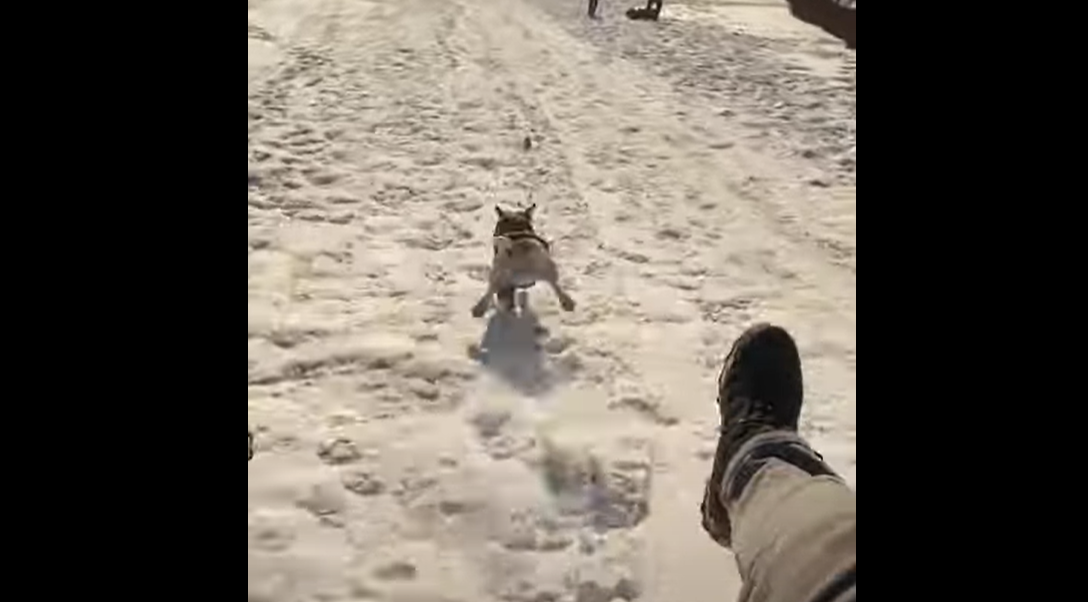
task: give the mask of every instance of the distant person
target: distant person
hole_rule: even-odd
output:
[[[718,398],[721,426],[715,457],[701,507],[703,528],[717,543],[734,551],[743,584],[739,598],[740,602],[856,602],[856,495],[797,433],[803,395],[802,372],[797,346],[791,336],[780,327],[762,323],[747,330],[734,342],[718,378]]]
[[[635,7],[627,9],[626,14],[627,18],[634,20],[658,20],[662,7],[662,0],[648,0],[647,5],[642,8]]]
[[[802,21],[820,28],[826,32],[844,42],[847,48],[856,50],[856,0],[787,0],[792,15]]]

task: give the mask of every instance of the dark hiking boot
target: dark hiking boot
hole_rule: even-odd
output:
[[[701,508],[704,528],[719,544],[729,547],[731,538],[731,526],[724,504],[727,494],[722,485],[734,488],[734,484],[722,482],[728,464],[743,444],[758,434],[775,431],[796,432],[803,399],[803,379],[798,349],[792,337],[782,328],[768,324],[758,324],[747,329],[734,343],[726,358],[718,379],[718,401],[721,423],[719,439],[711,475],[708,481]]]

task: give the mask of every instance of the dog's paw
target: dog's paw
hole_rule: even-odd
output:
[[[576,305],[573,299],[569,297],[561,298],[560,302],[562,309],[569,312],[574,310]]]
[[[476,305],[471,310],[471,315],[475,318],[479,318],[483,317],[486,312],[486,305]]]

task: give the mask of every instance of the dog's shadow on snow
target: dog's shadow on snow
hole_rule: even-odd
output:
[[[548,366],[547,358],[540,340],[548,332],[541,325],[535,312],[526,305],[518,316],[515,312],[495,311],[490,318],[480,344],[472,348],[472,357],[523,394],[538,395],[546,392],[554,385],[554,376]]]

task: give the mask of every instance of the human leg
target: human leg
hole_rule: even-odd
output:
[[[844,42],[849,49],[856,49],[856,9],[853,1],[847,0],[787,0],[791,14],[798,19],[821,29]]]
[[[810,446],[796,434],[803,391],[799,354],[791,337],[783,329],[765,324],[753,327],[739,337],[726,360],[719,378],[719,401],[722,429],[702,507],[704,529],[721,545],[733,549],[744,584],[740,599],[746,602],[819,602],[856,599],[856,496]]]
[[[744,584],[740,600],[748,602],[788,602],[841,600],[856,590],[856,496],[800,438],[782,433],[769,433],[754,437],[738,454],[738,462],[726,469],[721,499],[732,522],[732,546]]]

